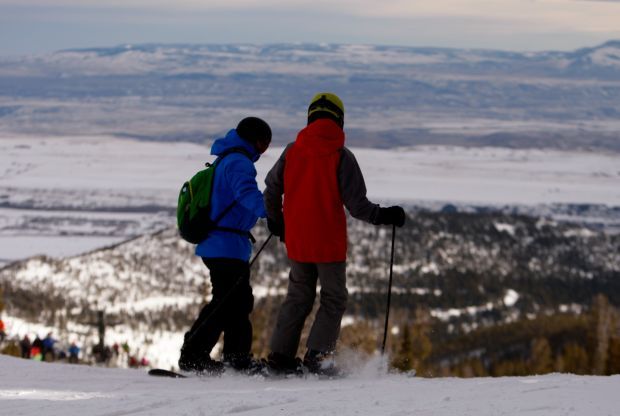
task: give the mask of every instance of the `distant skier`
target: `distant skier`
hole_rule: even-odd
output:
[[[20,341],[21,357],[25,359],[29,359],[31,355],[31,346],[32,348],[31,342],[28,336],[29,335],[25,335],[23,339]]]
[[[130,355],[128,358],[128,366],[131,368],[138,368],[139,366],[139,362],[137,357],[133,355]]]
[[[287,297],[281,307],[271,342],[271,352],[268,357],[269,366],[275,371],[288,372],[299,371],[300,361],[295,358],[305,320],[311,311],[315,299],[317,280],[321,283],[320,305],[309,336],[303,363],[312,373],[328,373],[336,370],[330,358],[335,349],[348,296],[346,285],[347,230],[344,206],[353,217],[377,225],[381,224],[403,226],[406,212],[399,206],[383,208],[367,200],[364,178],[353,153],[344,146],[344,106],[340,98],[331,93],[319,93],[312,100],[308,109],[308,125],[300,131],[295,142],[288,145],[266,178],[265,200],[270,231],[285,242],[291,267]]]
[[[69,354],[69,363],[76,364],[79,362],[79,357],[80,349],[77,345],[76,342],[72,342],[68,350]]]
[[[178,364],[181,370],[211,373],[222,372],[223,364],[210,358],[210,352],[224,332],[223,360],[236,369],[247,369],[255,364],[251,357],[252,327],[249,316],[253,308],[254,300],[249,280],[250,275],[249,260],[252,249],[249,233],[259,218],[266,218],[266,213],[262,195],[256,183],[256,171],[254,164],[267,149],[271,141],[271,129],[265,121],[255,117],[249,117],[242,120],[235,129],[230,130],[225,137],[215,141],[211,149],[211,154],[218,156],[219,160],[215,173],[211,202],[212,210],[209,216],[214,219],[231,206],[229,210],[218,223],[218,228],[210,233],[206,240],[197,245],[196,253],[209,269],[212,288],[212,300],[202,310],[185,337]]]
[[[31,346],[30,355],[31,359],[39,361],[42,361],[43,357],[43,343],[39,336],[37,335]]]
[[[42,355],[44,361],[54,361],[56,357],[55,350],[55,345],[57,340],[52,337],[52,333],[50,331],[42,341]]]
[[[0,345],[2,344],[6,337],[6,330],[4,322],[1,318],[0,321]]]

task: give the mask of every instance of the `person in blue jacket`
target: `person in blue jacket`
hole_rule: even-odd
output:
[[[211,358],[210,353],[223,331],[224,334],[223,360],[238,370],[246,369],[255,364],[251,357],[252,326],[249,317],[253,308],[254,300],[249,280],[250,274],[249,261],[252,250],[250,231],[259,218],[266,218],[266,212],[261,191],[258,189],[254,164],[267,149],[271,141],[271,129],[264,120],[254,117],[249,117],[242,120],[235,129],[230,130],[225,137],[215,140],[210,153],[217,156],[212,194],[210,219],[215,220],[222,215],[215,230],[211,231],[206,239],[197,245],[195,253],[200,256],[209,270],[212,289],[212,299],[201,311],[198,317],[185,336],[178,364],[181,370],[205,373],[218,373],[222,371],[224,364]]]
[[[77,364],[79,361],[79,357],[80,349],[77,345],[76,342],[72,342],[68,350],[69,354],[69,363]]]
[[[53,361],[56,359],[55,349],[54,347],[57,341],[57,340],[52,337],[52,333],[50,331],[42,341],[43,348],[42,351],[42,355],[44,360],[48,360]]]

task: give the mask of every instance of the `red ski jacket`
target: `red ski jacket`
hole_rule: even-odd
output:
[[[343,202],[339,187],[338,170],[345,139],[344,131],[334,122],[328,119],[319,119],[300,131],[295,142],[288,150],[285,157],[283,210],[285,227],[285,242],[289,258],[298,262],[317,263],[341,262],[346,260],[347,248],[347,227]]]

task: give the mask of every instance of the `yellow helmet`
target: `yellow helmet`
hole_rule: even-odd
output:
[[[342,126],[344,122],[344,115],[345,109],[342,100],[335,94],[327,92],[316,94],[312,99],[308,109],[308,117],[310,121],[312,115],[319,115],[316,113],[327,113],[335,119]]]

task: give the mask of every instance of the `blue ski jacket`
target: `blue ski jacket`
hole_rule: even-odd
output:
[[[266,212],[262,194],[258,187],[256,180],[257,173],[254,164],[259,159],[260,155],[253,145],[244,140],[233,129],[228,132],[224,138],[217,139],[212,145],[211,154],[218,156],[233,148],[243,148],[252,158],[252,161],[246,154],[231,152],[220,160],[216,168],[211,199],[211,209],[210,218],[214,220],[235,200],[235,204],[216,225],[223,227],[249,232],[254,226],[259,218],[266,218]],[[251,255],[252,247],[249,237],[235,232],[218,230],[211,231],[208,237],[197,246],[195,252],[198,256],[208,258],[230,258],[248,261]]]

